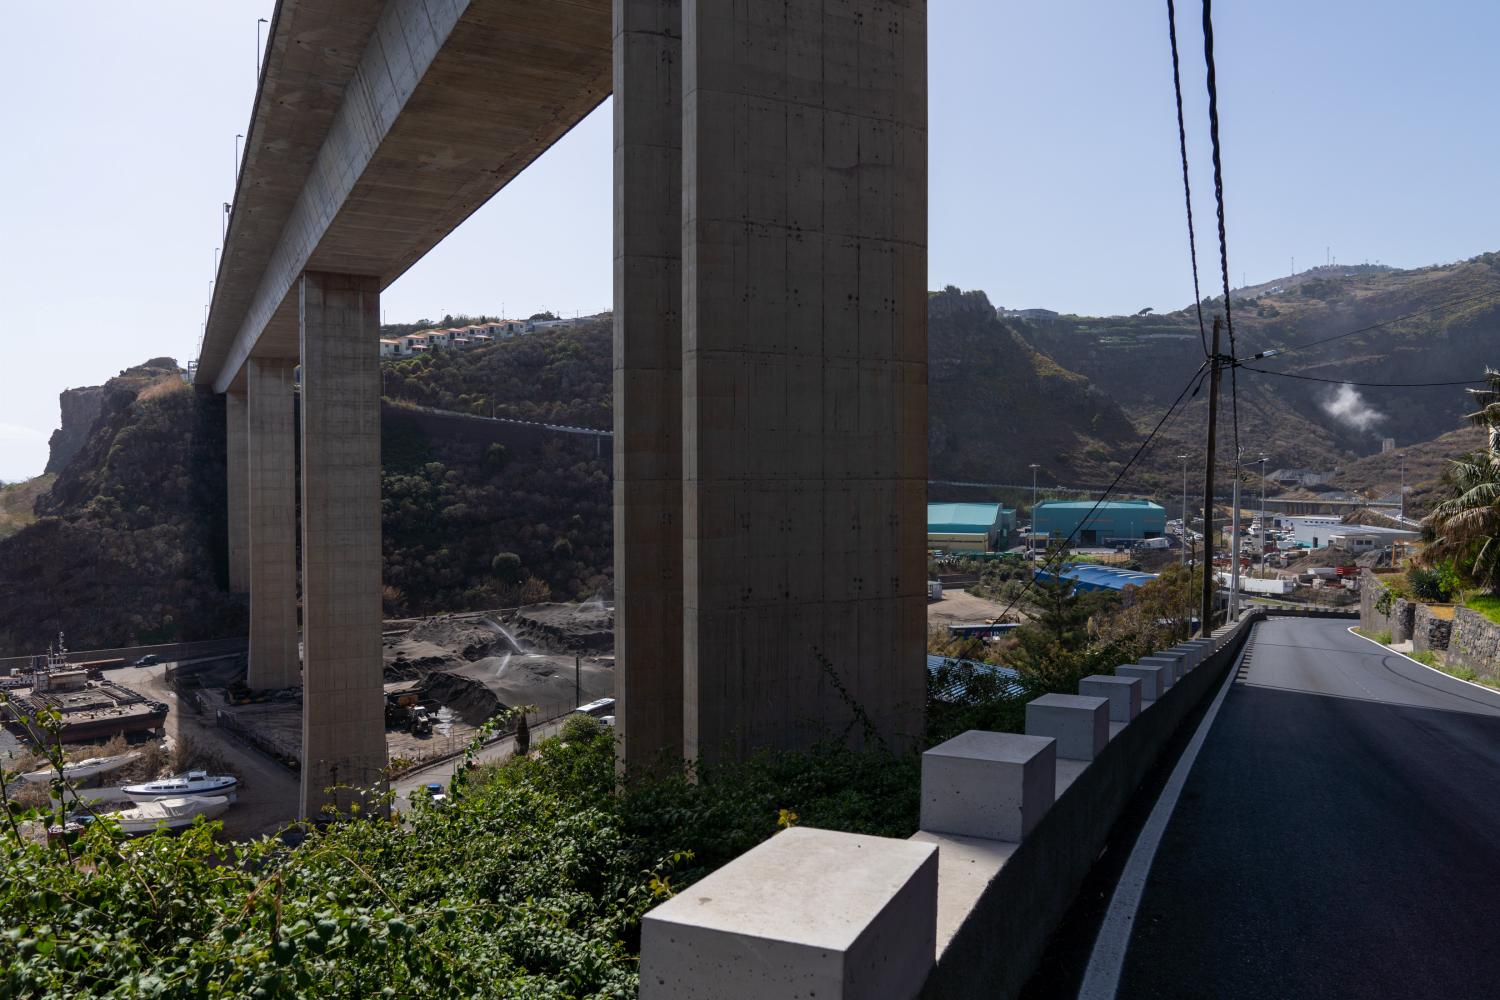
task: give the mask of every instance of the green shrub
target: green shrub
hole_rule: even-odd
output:
[[[1487,594],[1468,596],[1463,605],[1480,613],[1493,622],[1500,623],[1500,595]]]
[[[22,829],[47,817],[24,809],[0,812],[0,900],[9,933],[0,936],[0,997],[338,997],[495,998],[636,997],[640,920],[645,911],[695,879],[792,823],[903,837],[917,828],[920,757],[823,745],[805,753],[765,752],[743,763],[635,781],[618,790],[611,730],[587,718],[568,729],[572,739],[546,739],[533,756],[460,769],[442,809],[418,806],[401,821],[340,820],[290,846],[277,838],[232,845],[215,842],[216,824],[199,824],[180,835],[122,839],[97,822],[63,848],[50,848]]]
[[[1420,600],[1432,602],[1450,602],[1462,587],[1462,581],[1451,560],[1430,568],[1414,567],[1408,571],[1407,576],[1412,593]]]

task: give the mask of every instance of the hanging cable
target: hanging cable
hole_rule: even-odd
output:
[[[1417,388],[1462,386],[1486,384],[1484,379],[1420,382],[1365,382],[1346,379],[1314,376],[1289,372],[1281,372],[1253,367],[1242,362],[1237,365],[1247,371],[1267,375],[1315,382],[1373,388]]]
[[[1130,469],[1143,455],[1169,420],[1188,396],[1195,383],[1201,385],[1201,375],[1210,363],[1206,360],[1194,372],[1177,396],[1111,483],[1096,501],[1085,516],[1078,521],[1063,542],[1057,553],[1044,564],[1043,571],[1054,568],[1054,563],[1060,564],[1063,554],[1079,530],[1090,520],[1100,507],[1114,492]],[[1033,574],[1021,591],[1017,594],[1000,614],[990,619],[990,624],[1000,623],[1033,588],[1038,570],[1033,569]],[[1035,510],[1032,514],[1032,533],[1035,534]]]
[[[1451,300],[1448,302],[1418,310],[1349,331],[1287,348],[1264,351],[1245,360],[1259,360],[1263,358],[1280,357],[1310,349],[1317,346],[1381,329],[1406,320],[1443,311],[1447,309],[1481,299],[1496,299],[1495,292],[1482,292]]]
[[[1203,26],[1209,120],[1222,283],[1224,296],[1224,312],[1230,347],[1229,357],[1231,380],[1231,408],[1236,461],[1241,450],[1239,432],[1237,402],[1237,385],[1234,375],[1234,363],[1238,356],[1232,317],[1222,170],[1222,160],[1217,101],[1218,97],[1214,53],[1214,41],[1211,12],[1211,0],[1203,0]]]
[[[1174,91],[1185,204],[1195,305],[1202,351],[1205,358],[1209,355],[1206,331],[1202,308],[1191,195],[1188,157],[1186,143],[1182,92],[1180,80],[1180,63],[1177,36],[1175,26],[1175,0],[1167,0],[1167,6]]]

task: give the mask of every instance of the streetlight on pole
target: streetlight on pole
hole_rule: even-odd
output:
[[[1240,551],[1240,482],[1242,471],[1241,453],[1237,453],[1233,478],[1230,553],[1229,620],[1234,620],[1239,613]]]
[[[261,72],[262,57],[261,50],[261,26],[268,23],[267,19],[261,18],[257,20],[257,40],[256,71],[257,82],[258,84]]]
[[[1032,502],[1030,515],[1031,519],[1030,528],[1028,535],[1028,565],[1032,566],[1034,571],[1036,525],[1035,520],[1037,501],[1037,475],[1039,467],[1038,463],[1031,463],[1029,467],[1032,471],[1033,476]]]
[[[1267,539],[1268,535],[1268,527],[1266,505],[1266,470],[1267,456],[1263,453],[1259,459],[1261,471],[1260,538],[1260,564],[1263,577],[1265,572]]]
[[[234,186],[233,190],[237,189],[237,182],[240,170],[240,142],[244,138],[243,134],[236,134],[235,139],[234,173],[233,174]]]
[[[1405,458],[1404,453],[1400,453],[1399,457],[1400,461],[1401,476],[1400,495],[1400,501],[1399,515],[1404,524],[1406,514],[1406,497],[1407,489],[1405,475]]]
[[[1185,567],[1188,563],[1188,555],[1187,551],[1191,534],[1187,511],[1187,465],[1188,455],[1184,454],[1177,456],[1182,463],[1182,557],[1181,562]]]

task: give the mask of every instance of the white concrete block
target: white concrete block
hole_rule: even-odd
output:
[[[640,1000],[704,1000],[774,1000],[815,997],[831,1000],[905,1000],[916,997],[935,961],[938,849],[934,844],[796,827],[774,836],[646,914],[641,925]]]
[[[1200,648],[1189,643],[1183,643],[1173,647],[1169,652],[1179,653],[1183,654],[1186,660],[1186,670],[1191,671],[1201,662],[1203,655]]]
[[[1079,681],[1079,691],[1081,695],[1104,697],[1109,700],[1110,721],[1127,723],[1134,719],[1141,711],[1143,696],[1143,681],[1139,678],[1102,675],[1092,675]]]
[[[1186,672],[1185,657],[1180,654],[1173,654],[1165,651],[1161,651],[1151,656],[1141,658],[1138,662],[1142,665],[1163,665],[1169,668],[1171,684],[1182,678]]]
[[[1159,700],[1173,682],[1171,667],[1160,664],[1121,664],[1116,667],[1116,676],[1141,678],[1142,684],[1142,700]]]
[[[1029,702],[1026,707],[1026,734],[1033,736],[1052,737],[1056,742],[1057,757],[1075,760],[1093,760],[1107,745],[1109,737],[1109,701],[1104,697],[1050,693]]]
[[[1054,738],[971,730],[923,753],[921,828],[927,831],[1018,842],[1033,829],[1054,800],[1057,751]]]

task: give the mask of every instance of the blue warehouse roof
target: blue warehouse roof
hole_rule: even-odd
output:
[[[1120,591],[1127,587],[1140,586],[1157,578],[1155,574],[1133,571],[1110,566],[1085,563],[1064,564],[1059,571],[1039,570],[1036,575],[1038,579],[1075,581],[1075,590],[1097,590],[1106,589]]]
[[[1005,682],[1002,686],[1005,695],[1022,696],[1025,692],[1018,672],[1012,668],[977,661],[960,659],[929,654],[926,658],[929,675],[935,678],[941,666],[948,665],[967,669],[959,672],[960,676],[950,678],[944,686],[934,691],[933,695],[937,700],[948,701],[961,698],[966,694],[967,686],[962,674],[970,671],[974,674],[991,674]]]
[[[927,510],[929,533],[987,533],[996,526],[1003,512],[1008,513],[1012,511],[995,503],[928,503]]]

